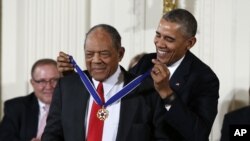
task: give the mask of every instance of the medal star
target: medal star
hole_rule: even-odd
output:
[[[105,120],[108,116],[108,110],[107,110],[103,108],[101,109],[99,109],[97,113],[97,117],[101,120]]]

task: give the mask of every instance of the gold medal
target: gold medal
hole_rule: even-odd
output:
[[[108,117],[109,113],[108,110],[106,110],[103,106],[102,108],[98,110],[97,115],[97,116],[100,120],[104,120]]]

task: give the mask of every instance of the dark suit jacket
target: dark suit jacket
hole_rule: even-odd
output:
[[[222,125],[221,136],[221,141],[229,141],[230,133],[229,135],[230,129],[230,125],[250,125],[250,106],[246,106],[248,107],[244,107],[240,109],[236,110],[226,114],[224,117],[223,126]]]
[[[34,93],[32,93],[26,96],[16,98],[6,101],[4,105],[4,116],[0,124],[0,141],[29,141],[34,137],[36,137],[38,122],[39,107],[37,98],[35,97]]]
[[[171,109],[165,113],[165,120],[167,125],[164,129],[168,134],[171,141],[204,141],[208,140],[209,135],[213,123],[217,113],[217,107],[219,95],[219,81],[217,77],[213,71],[205,64],[190,52],[188,51],[185,57],[170,79],[170,85],[173,91],[176,98],[171,102]],[[131,71],[133,73],[138,75],[143,73],[149,69],[153,67],[151,60],[157,57],[155,53],[145,55]]]
[[[44,133],[42,137],[42,141],[82,141],[86,140],[85,129],[85,123],[86,111],[88,106],[88,102],[90,95],[81,81],[79,76],[76,74],[71,74],[60,79],[56,87],[47,121],[47,124]],[[136,141],[143,140],[141,141],[161,140],[165,140],[163,132],[157,130],[157,126],[163,126],[159,122],[161,121],[159,115],[163,115],[163,113],[160,113],[162,109],[165,110],[164,108],[156,108],[159,103],[160,98],[158,94],[156,94],[152,86],[147,85],[147,80],[144,80],[143,84],[142,84],[126,96],[122,98],[121,103],[119,124],[118,126],[117,141]],[[126,72],[122,68],[125,78],[125,84],[131,81],[134,77]]]

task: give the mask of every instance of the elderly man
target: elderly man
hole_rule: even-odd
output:
[[[160,109],[161,99],[154,89],[155,88],[146,81],[150,80],[145,78],[143,82],[135,84],[134,82],[140,82],[138,78],[128,72],[118,63],[122,60],[125,50],[121,45],[121,37],[115,28],[109,25],[102,24],[92,27],[86,35],[84,47],[84,51],[87,70],[84,71],[78,70],[78,75],[73,73],[60,79],[54,95],[45,131],[42,137],[42,141],[85,141],[136,141],[141,140],[145,141],[158,140],[162,139],[166,141],[166,137],[161,127],[161,115],[165,110],[163,106]],[[135,79],[137,81],[131,81]]]

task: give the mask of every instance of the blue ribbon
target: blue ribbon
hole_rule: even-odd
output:
[[[129,92],[133,91],[135,88],[139,86],[144,79],[150,75],[150,70],[149,70],[143,74],[137,77],[129,83],[122,88],[124,89],[122,89],[113,96],[105,103],[103,103],[97,92],[95,88],[87,76],[80,68],[76,63],[73,58],[72,56],[69,57],[70,61],[70,62],[76,70],[80,77],[83,83],[98,105],[103,106],[104,106],[104,108],[125,96],[129,94]]]

